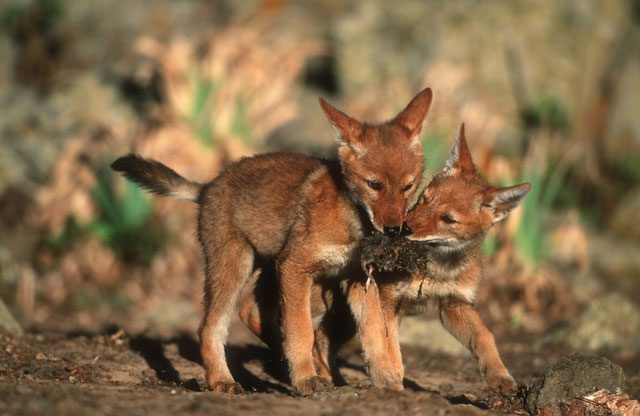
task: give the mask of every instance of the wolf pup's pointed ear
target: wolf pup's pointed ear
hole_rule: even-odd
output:
[[[493,198],[488,204],[493,216],[492,223],[496,223],[507,217],[510,212],[519,205],[531,189],[531,185],[527,183],[517,185],[503,188],[499,188],[494,191]]]
[[[465,130],[465,124],[461,123],[458,134],[450,152],[448,160],[446,161],[444,170],[446,174],[451,174],[455,171],[469,173],[474,173],[476,170],[473,160],[466,141]]]
[[[358,154],[359,148],[357,144],[357,141],[362,131],[363,125],[361,122],[349,116],[336,108],[319,96],[319,102],[321,107],[327,118],[337,132],[336,140],[339,146],[347,145]]]
[[[431,104],[433,96],[431,89],[427,87],[417,94],[401,112],[395,117],[394,121],[406,128],[410,133],[412,140],[421,132],[423,124]]]

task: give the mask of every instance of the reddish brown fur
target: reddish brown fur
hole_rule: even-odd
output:
[[[370,210],[374,226],[381,232],[387,227],[401,227],[406,213],[411,202],[407,195],[413,195],[421,179],[423,155],[420,147],[414,152],[404,154],[392,151],[393,143],[389,138],[399,135],[406,135],[407,131],[403,127],[396,125],[384,125],[380,126],[364,126],[362,134],[372,145],[369,151],[361,157],[361,163],[345,169],[344,174],[348,182],[354,184],[355,191],[362,196],[362,201]],[[378,191],[372,190],[362,181],[357,178],[367,178],[382,183],[382,189]],[[384,172],[388,166],[414,166],[413,170],[407,170],[399,168],[388,171],[388,176],[383,178],[375,172]],[[382,154],[387,156],[383,159],[378,156]]]
[[[422,148],[417,137],[431,100],[431,91],[425,88],[395,119],[378,126],[360,123],[321,100],[322,108],[339,133],[340,164],[295,154],[275,153],[244,159],[230,166],[211,182],[200,187],[199,195],[180,193],[182,197],[198,201],[200,206],[198,232],[205,259],[204,314],[200,329],[201,351],[209,387],[215,391],[237,393],[242,389],[233,379],[227,367],[224,352],[229,319],[243,288],[254,272],[258,261],[273,260],[277,276],[282,319],[283,351],[289,363],[292,385],[304,395],[326,385],[326,380],[317,375],[313,357],[314,333],[311,316],[311,288],[316,279],[347,275],[354,262],[354,250],[362,237],[363,227],[356,202],[364,207],[374,224],[399,226],[403,222],[406,208],[414,195],[423,167]],[[184,185],[190,182],[164,166],[131,155],[125,163],[115,162],[128,177],[149,189],[161,189],[164,194],[174,194],[176,186],[183,192],[192,188]],[[260,334],[264,327],[256,317],[253,306],[242,304],[240,314]],[[377,192],[367,185],[368,180],[380,181],[384,187]],[[414,178],[411,188],[400,192],[409,178]],[[147,168],[151,162],[155,168]]]
[[[403,368],[398,340],[398,326],[401,316],[423,310],[430,304],[439,307],[441,321],[446,329],[473,352],[490,387],[504,394],[515,392],[515,382],[502,362],[493,337],[473,307],[475,296],[482,279],[481,244],[489,228],[504,217],[524,198],[530,187],[527,183],[508,188],[496,188],[487,184],[477,173],[466,144],[463,127],[460,133],[444,172],[435,177],[426,189],[419,203],[407,216],[407,223],[414,230],[411,239],[427,241],[434,245],[431,273],[426,276],[421,275],[383,274],[376,277],[377,284],[372,284],[367,292],[363,284],[353,281],[334,294],[334,304],[345,295],[357,323],[358,331],[363,343],[365,358],[374,386],[402,390]],[[316,357],[321,362],[331,365],[332,351],[329,347],[333,338],[338,342],[351,336],[334,330],[330,324],[331,309],[316,332]],[[319,314],[323,311],[319,297],[320,289],[316,288],[314,298]],[[253,324],[260,322],[259,316],[254,316]]]
[[[423,167],[423,152],[419,136],[425,116],[431,101],[431,92],[427,89],[416,96],[398,116],[389,122],[376,125],[362,123],[348,116],[321,99],[320,103],[327,116],[339,134],[339,153],[345,181],[367,211],[374,227],[383,233],[385,227],[400,229],[416,189],[420,184]],[[408,146],[407,151],[398,152],[398,137],[405,138],[405,142]],[[374,181],[380,184],[380,190],[373,189],[368,185]]]
[[[469,349],[478,360],[481,370],[491,388],[505,394],[514,393],[516,384],[501,360],[493,337],[473,307],[476,293],[482,279],[481,243],[490,227],[503,218],[521,201],[530,189],[529,183],[506,188],[497,188],[487,184],[477,173],[467,146],[463,124],[444,172],[435,177],[426,189],[418,205],[407,215],[407,223],[414,233],[408,239],[425,241],[434,245],[431,273],[427,276],[412,276],[408,282],[400,280],[390,284],[393,288],[386,291],[395,292],[380,302],[393,302],[399,309],[401,316],[417,306],[433,302],[439,306],[441,320],[445,328]]]

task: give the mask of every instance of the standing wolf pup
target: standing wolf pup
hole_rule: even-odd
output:
[[[131,154],[117,159],[111,167],[151,192],[190,200],[199,204],[198,233],[205,259],[204,313],[199,332],[207,383],[212,391],[238,393],[243,390],[229,372],[224,353],[229,321],[240,292],[253,271],[256,259],[274,259],[279,282],[282,316],[283,350],[288,362],[292,384],[303,395],[326,386],[326,381],[317,375],[312,354],[314,338],[310,307],[311,288],[315,279],[335,276],[357,263],[354,250],[363,236],[363,226],[359,209],[363,209],[374,228],[388,235],[398,235],[401,231],[406,213],[421,180],[423,169],[423,152],[419,134],[432,99],[431,89],[427,88],[419,93],[393,120],[379,124],[363,123],[343,113],[320,98],[322,109],[337,132],[339,163],[301,155],[282,153],[266,154],[240,160],[226,168],[211,182],[202,184],[189,181],[161,163]]]

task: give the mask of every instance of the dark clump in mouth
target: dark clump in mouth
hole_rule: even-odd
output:
[[[367,269],[371,268],[378,271],[388,272],[427,273],[433,247],[427,243],[407,240],[409,239],[398,237],[389,237],[379,232],[376,232],[364,238],[361,243],[361,256],[363,267]]]

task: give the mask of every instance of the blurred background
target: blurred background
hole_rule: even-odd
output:
[[[191,179],[209,181],[224,165],[256,152],[289,150],[330,157],[334,153],[333,133],[316,103],[320,95],[359,119],[384,120],[399,111],[422,87],[431,86],[436,96],[423,133],[428,177],[441,169],[460,122],[464,121],[474,161],[490,182],[503,185],[531,181],[533,190],[509,221],[496,228],[486,241],[485,283],[478,305],[484,318],[499,337],[531,336],[541,342],[561,342],[575,349],[640,350],[640,14],[640,1],[571,0],[499,1],[323,1],[139,0],[131,3],[117,0],[0,0],[0,298],[23,328],[36,331],[100,331],[110,327],[166,333],[195,330],[199,322],[201,294],[201,256],[195,233],[196,206],[187,202],[151,197],[113,174],[107,167],[115,157],[131,151],[162,161]],[[403,342],[456,352],[455,347],[432,321],[409,319],[404,323]]]

